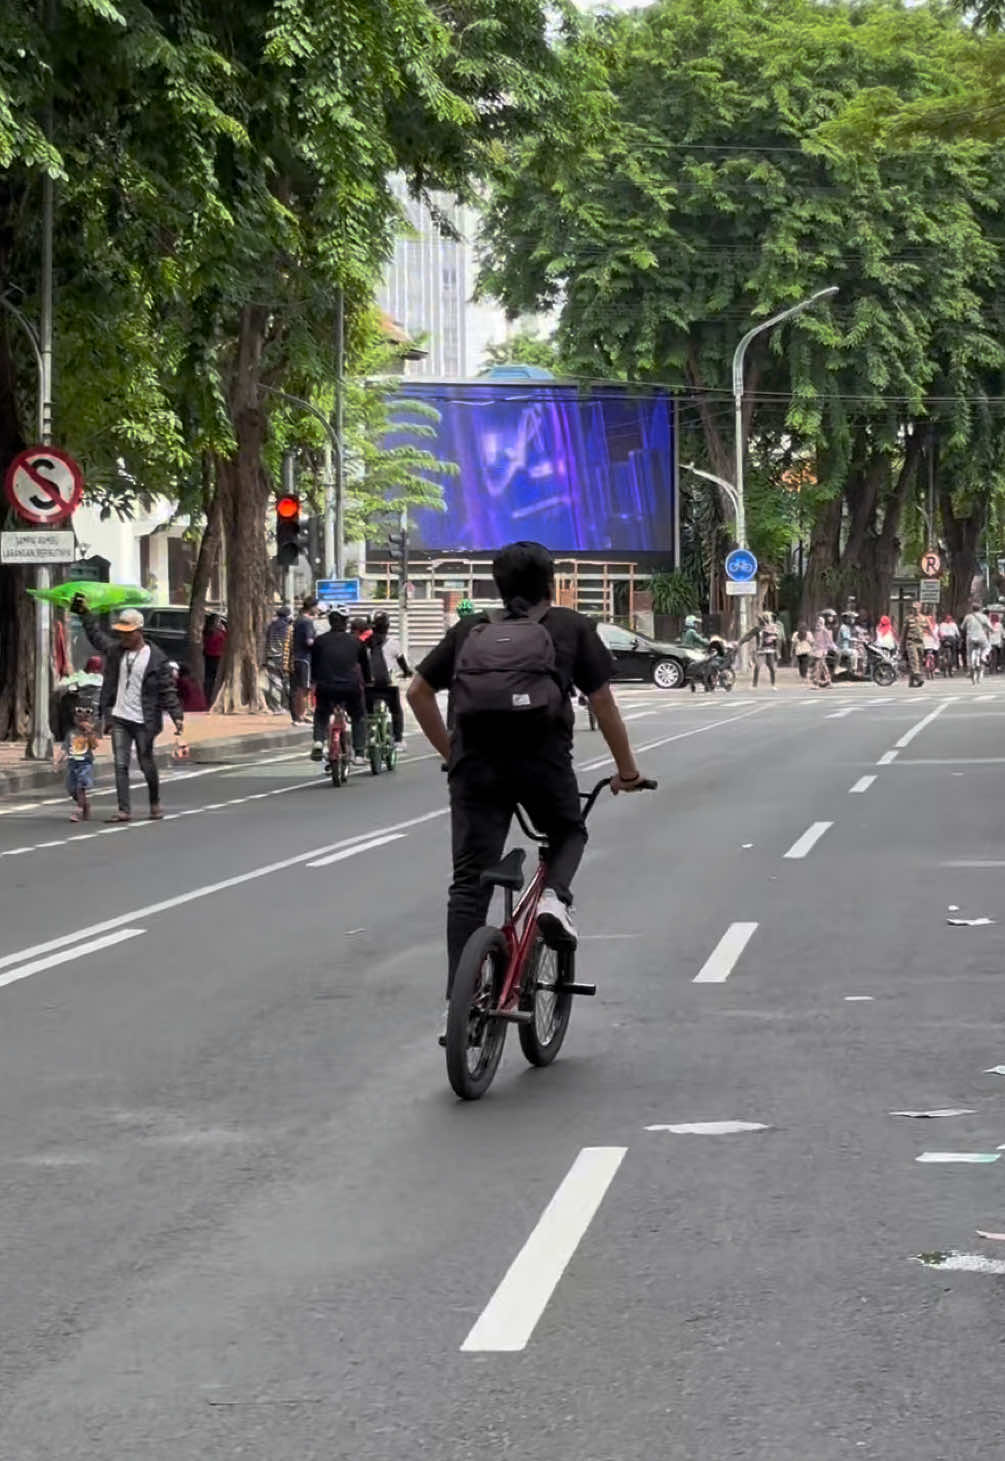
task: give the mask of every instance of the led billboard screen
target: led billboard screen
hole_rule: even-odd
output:
[[[447,511],[413,511],[411,540],[415,548],[442,551],[486,551],[518,538],[534,539],[557,551],[613,552],[671,551],[673,540],[674,501],[673,400],[667,393],[614,385],[583,388],[555,383],[513,381],[446,383],[411,379],[402,385],[402,405],[392,408],[392,418],[402,423],[388,444],[408,441],[406,401],[411,398],[434,408],[440,414],[433,438],[414,438],[416,444],[457,465],[459,473],[440,476]]]

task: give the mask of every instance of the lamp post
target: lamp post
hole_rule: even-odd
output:
[[[746,527],[744,485],[745,438],[743,424],[744,366],[747,349],[756,337],[783,322],[800,314],[824,299],[829,299],[838,293],[838,286],[830,286],[816,292],[801,302],[768,318],[748,331],[739,342],[733,355],[732,376],[735,416],[735,454],[736,458],[735,493],[736,528],[737,546],[742,549],[748,549]],[[745,596],[740,598],[739,609],[740,639],[749,631],[749,599]]]

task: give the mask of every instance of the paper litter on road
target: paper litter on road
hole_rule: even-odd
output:
[[[986,917],[979,917],[974,919],[965,919],[947,918],[947,924],[953,926],[980,926],[989,925],[996,922]]]
[[[1005,1259],[993,1259],[977,1254],[966,1254],[953,1251],[920,1254],[911,1260],[926,1266],[943,1270],[992,1274],[1005,1274]]]
[[[953,912],[959,912],[959,905],[948,905],[948,910],[946,911]]]
[[[745,844],[741,844],[741,849],[746,850],[751,849],[753,846],[752,842]]]
[[[852,995],[850,996],[845,996],[844,998],[846,1002],[874,1002],[874,996],[858,995]]]
[[[706,1122],[685,1123],[666,1125],[651,1125],[644,1128],[649,1132],[663,1132],[679,1134],[720,1135],[770,1129],[765,1124],[732,1120]]]
[[[919,1163],[976,1164],[985,1164],[997,1162],[1000,1158],[1000,1152],[976,1152],[972,1153],[956,1152],[924,1152],[914,1159]]]
[[[974,1110],[967,1108],[942,1108],[929,1110],[911,1110],[891,1111],[890,1115],[896,1117],[923,1118],[942,1118],[960,1116],[966,1114],[977,1114]]]
[[[977,1235],[983,1239],[995,1241],[1005,1241],[1005,1233],[994,1232],[982,1230],[976,1230]]]
[[[982,1073],[1001,1075],[1005,1075],[1005,1065],[997,1065],[987,1069]]]

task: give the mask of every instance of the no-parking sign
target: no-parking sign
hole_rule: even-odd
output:
[[[48,526],[63,522],[70,517],[82,499],[85,481],[79,465],[67,453],[49,446],[31,446],[17,455],[10,464],[5,477],[4,487],[7,500],[17,515],[27,522]]]

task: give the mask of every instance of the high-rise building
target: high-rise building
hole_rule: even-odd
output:
[[[466,331],[466,312],[473,285],[470,211],[446,194],[434,194],[431,200],[439,220],[425,203],[409,197],[403,178],[394,177],[391,184],[407,223],[398,236],[378,299],[380,306],[426,354],[421,360],[408,362],[406,374],[435,377],[465,377],[469,372]]]

